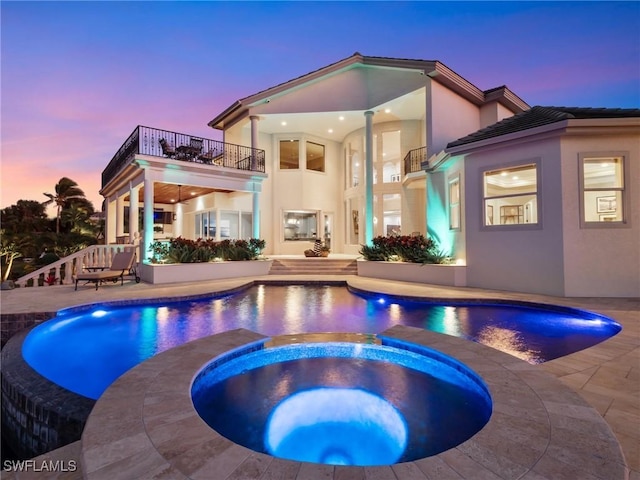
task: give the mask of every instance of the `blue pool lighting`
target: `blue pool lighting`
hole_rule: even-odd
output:
[[[479,431],[491,417],[492,403],[488,389],[480,377],[459,361],[429,348],[397,340],[383,338],[384,345],[336,342],[306,343],[269,348],[230,352],[214,359],[203,367],[194,379],[191,392],[194,406],[203,420],[219,433],[234,442],[256,451],[291,460],[338,465],[388,465],[434,455],[462,443]]]
[[[267,336],[319,332],[353,332],[377,334],[397,324],[420,328],[472,340],[513,355],[530,363],[540,363],[569,354],[594,345],[618,333],[621,328],[619,324],[606,317],[578,309],[530,304],[478,302],[467,303],[451,301],[445,304],[373,294],[353,293],[346,288],[334,286],[271,286],[259,285],[237,293],[179,301],[137,301],[133,304],[84,306],[60,311],[56,317],[35,327],[25,338],[22,347],[23,358],[39,374],[70,391],[96,400],[110,384],[128,370],[154,355],[196,339],[238,328],[244,328]]]

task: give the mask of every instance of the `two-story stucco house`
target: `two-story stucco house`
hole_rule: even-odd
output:
[[[355,254],[376,235],[428,233],[459,263],[466,264],[466,284],[470,286],[571,296],[640,296],[640,109],[532,108],[504,85],[484,92],[440,62],[363,56],[358,53],[330,65],[237,101],[208,123],[223,133],[223,142],[145,127],[137,127],[104,170],[102,194],[107,202],[107,241],[129,242],[139,235],[145,252],[155,239],[173,237],[264,238],[268,255],[301,255],[317,238],[330,245],[333,252]]]

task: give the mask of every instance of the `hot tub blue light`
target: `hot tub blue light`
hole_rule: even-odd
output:
[[[406,342],[394,341],[394,346],[335,342],[297,344],[261,349],[255,345],[217,357],[203,367],[194,379],[191,392],[194,406],[203,420],[221,435],[248,448],[286,459],[338,465],[385,465],[413,460],[436,454],[460,444],[478,432],[491,417],[492,403],[488,390],[481,378],[461,362],[434,350]]]
[[[274,408],[267,422],[265,432],[265,445],[268,453],[281,458],[318,463],[341,465],[386,465],[396,463],[406,448],[408,434],[406,424],[403,417],[396,408],[383,398],[361,389],[333,388],[322,387],[296,393],[286,398]]]

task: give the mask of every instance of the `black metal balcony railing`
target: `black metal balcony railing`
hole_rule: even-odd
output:
[[[427,161],[427,146],[411,150],[407,154],[404,159],[404,169],[405,175],[411,173],[418,172],[424,169],[422,165],[424,163]]]
[[[102,187],[112,180],[123,167],[130,163],[136,154],[140,154],[174,159],[183,161],[209,164],[229,168],[259,172],[265,172],[265,154],[264,150],[173,132],[138,125],[116,153],[102,173]],[[160,142],[163,138],[165,142],[164,149]]]

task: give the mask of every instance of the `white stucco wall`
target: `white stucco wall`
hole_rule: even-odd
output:
[[[564,225],[563,245],[565,273],[565,296],[594,296],[640,297],[640,136],[627,135],[606,137],[600,136],[567,138],[562,141],[562,173]],[[603,153],[628,152],[628,169],[625,173],[626,194],[630,196],[628,204],[628,221],[625,227],[615,228],[605,223],[600,228],[580,228],[580,197],[578,171],[579,153]]]
[[[436,154],[444,149],[448,143],[476,131],[480,128],[480,115],[479,108],[440,84],[432,80],[429,97],[426,105],[430,104],[431,112],[426,115],[430,120],[427,146],[430,155]]]
[[[562,198],[560,168],[560,146],[558,140],[548,139],[468,154],[465,164],[465,181],[463,187],[465,193],[467,270],[467,286],[556,295],[563,295],[564,289],[562,223]],[[539,179],[538,188],[541,193],[538,206],[539,226],[506,226],[482,227],[483,175],[484,170],[530,163],[539,162]]]
[[[497,102],[491,102],[480,107],[480,128],[483,128],[498,122],[513,115],[513,112],[504,106]]]
[[[343,199],[343,184],[340,180],[342,173],[342,149],[339,143],[307,135],[291,133],[272,136],[271,151],[268,162],[270,166],[269,181],[265,189],[270,198],[269,205],[263,203],[263,209],[271,211],[272,218],[268,225],[263,220],[262,224],[271,241],[274,254],[303,254],[304,250],[312,247],[312,241],[284,241],[284,236],[282,215],[285,210],[298,210],[319,211],[321,216],[325,214],[333,214],[334,220],[332,242],[334,250],[338,249],[343,233],[340,229]],[[279,142],[291,138],[300,139],[300,168],[296,170],[280,170],[279,165]],[[322,144],[325,148],[325,172],[319,172],[306,169],[305,148],[306,141]],[[321,230],[318,235],[323,236]]]

